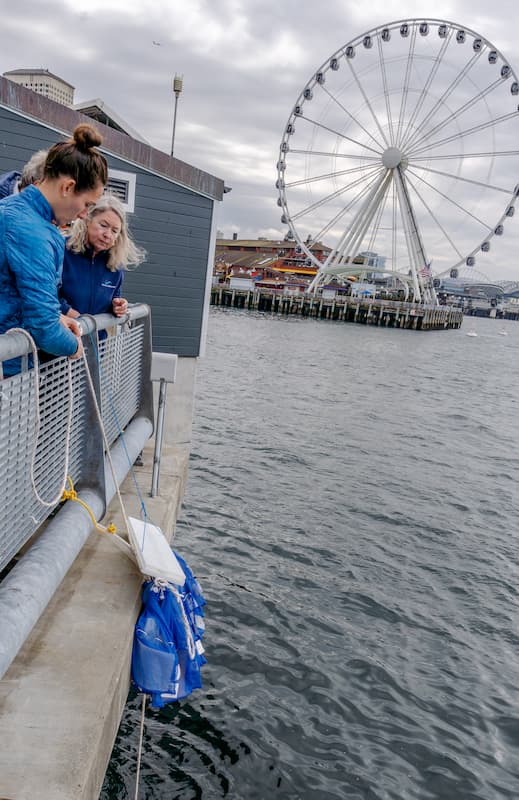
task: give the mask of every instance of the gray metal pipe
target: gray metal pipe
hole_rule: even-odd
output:
[[[155,443],[153,461],[151,495],[152,499],[158,495],[161,457],[163,441],[164,425],[166,403],[167,381],[162,377],[160,380],[159,391],[157,417],[157,423],[155,435]]]
[[[0,586],[0,679],[4,675],[65,576],[92,530],[92,522],[86,511],[78,503],[68,502],[56,515],[36,542],[3,580]],[[141,417],[131,422],[124,432],[124,442],[120,437],[110,451],[118,484],[124,480],[137,456],[152,433],[154,424],[148,419]],[[78,495],[90,506],[97,520],[103,512],[105,500],[92,491],[86,490]],[[109,465],[106,464],[106,500],[108,504],[115,495],[115,486]]]
[[[124,318],[118,318],[111,314],[98,315],[94,317],[90,315],[83,315],[81,318],[81,323],[83,335],[93,333],[96,329],[105,329],[110,327],[121,326],[127,321],[131,321],[145,317],[149,312],[149,307],[144,304],[131,304]],[[28,354],[32,351],[28,338],[22,333],[6,333],[0,335],[0,361],[3,361]]]
[[[1,361],[3,361],[28,354],[31,352],[31,346],[28,338],[22,333],[11,333],[9,334],[3,334],[0,338],[0,347]]]

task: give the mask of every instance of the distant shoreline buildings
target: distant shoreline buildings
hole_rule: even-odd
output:
[[[293,239],[274,240],[260,237],[256,239],[239,239],[236,233],[231,239],[224,238],[219,230],[216,242],[213,284],[227,283],[233,288],[245,290],[255,287],[279,290],[291,294],[305,291],[318,270]],[[499,307],[506,299],[506,304],[516,308],[519,304],[519,282],[503,282],[495,283],[465,279],[461,276],[456,280],[449,278],[441,279],[437,291],[441,304],[458,305],[469,311],[486,310]],[[369,250],[355,256],[354,263],[366,265],[365,279],[360,280],[352,275],[350,282],[331,278],[326,288],[353,295],[361,291],[365,294],[400,299],[398,287],[391,286],[391,277],[369,272],[371,267],[385,267],[386,258]],[[323,263],[332,249],[319,241],[310,245],[310,250],[319,262]]]
[[[305,289],[317,272],[317,266],[307,256],[299,245],[291,239],[273,240],[265,238],[251,239],[239,239],[235,233],[232,239],[217,238],[215,256],[215,275],[222,277],[250,277],[262,283],[263,285],[281,283],[285,285],[297,285]],[[359,254],[354,260],[354,264],[365,264],[369,274],[369,267],[384,267],[386,259],[373,252],[366,251]],[[320,263],[324,263],[332,249],[320,242],[311,243],[307,242],[310,251]]]

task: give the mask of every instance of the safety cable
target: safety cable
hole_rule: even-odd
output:
[[[36,420],[34,442],[30,466],[30,475],[32,487],[37,500],[43,507],[52,508],[60,501],[66,485],[69,467],[70,437],[72,424],[73,398],[72,363],[69,358],[67,366],[68,390],[68,403],[64,461],[63,476],[58,493],[51,501],[44,500],[40,495],[36,484],[34,472],[41,425],[39,390],[40,377],[38,356],[36,344],[30,333],[22,328],[13,328],[7,331],[7,334],[22,333],[29,342],[33,358],[33,367],[35,398],[35,416]]]

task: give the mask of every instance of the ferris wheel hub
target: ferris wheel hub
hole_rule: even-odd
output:
[[[404,158],[404,155],[400,149],[396,147],[388,147],[382,155],[382,162],[384,166],[388,169],[393,169],[399,166],[402,162]]]

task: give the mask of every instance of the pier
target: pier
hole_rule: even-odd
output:
[[[222,285],[211,288],[211,305],[314,318],[406,329],[427,331],[461,328],[464,313],[459,309],[448,306],[437,306],[382,299],[346,296],[338,296],[331,298],[299,294],[287,294],[274,289],[261,289],[247,290],[233,289]]]
[[[72,362],[72,388],[64,377],[68,368],[67,359],[55,359],[41,366],[39,400],[42,436],[35,434],[35,404],[21,399],[33,397],[34,370],[26,370],[3,381],[0,419],[3,432],[0,450],[5,468],[1,477],[4,505],[0,537],[0,798],[16,800],[93,800],[99,796],[130,685],[130,665],[134,627],[141,605],[142,574],[136,564],[114,542],[112,536],[95,531],[87,508],[69,499],[52,509],[37,505],[31,485],[31,458],[40,491],[50,495],[62,472],[69,390],[74,397],[68,465],[80,498],[104,525],[113,524],[124,537],[125,519],[115,495],[117,479],[126,513],[139,519],[145,501],[148,516],[171,541],[188,472],[196,363],[195,358],[179,358],[173,375],[168,354],[151,354],[149,308],[134,304],[126,319],[105,315],[82,318],[85,345],[115,474],[108,467],[101,433],[94,414],[83,360]],[[0,362],[13,355],[27,355],[29,344],[22,334],[0,336]],[[109,326],[113,333],[100,343],[100,359],[95,358],[89,335],[95,324],[99,331]],[[166,406],[162,380],[171,384]],[[155,419],[160,450],[151,435]],[[140,452],[143,466],[131,467]],[[34,438],[40,443],[36,453],[32,448]],[[163,416],[158,415],[162,397]]]

